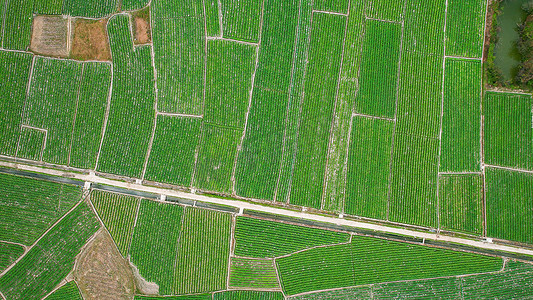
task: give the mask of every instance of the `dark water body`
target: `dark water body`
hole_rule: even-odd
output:
[[[516,45],[519,39],[519,29],[518,25],[524,21],[527,15],[522,8],[522,5],[532,0],[504,0],[500,5],[501,13],[497,18],[497,22],[500,29],[498,33],[498,41],[495,46],[494,53],[496,67],[500,70],[505,81],[512,81],[517,74],[520,63],[520,55]]]

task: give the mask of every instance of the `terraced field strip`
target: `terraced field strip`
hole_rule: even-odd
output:
[[[154,71],[152,65],[151,46],[140,46],[133,48],[133,42],[129,27],[129,16],[120,13],[110,19],[107,26],[110,40],[113,59],[113,74],[112,91],[108,118],[104,136],[97,164],[97,171],[138,178],[142,176],[143,169],[149,142],[154,124],[155,111],[154,106],[155,98],[154,83]]]
[[[283,148],[284,134],[291,79],[291,67],[293,66],[295,39],[299,16],[297,0],[265,0],[263,6],[260,46],[258,50],[257,65],[254,80],[254,86],[251,96],[245,131],[235,168],[235,191],[237,195],[250,198],[274,200]]]
[[[138,198],[96,190],[92,190],[90,198],[99,216],[115,242],[119,251],[124,257],[128,257],[131,242],[134,228],[134,223],[137,217],[140,199]]]
[[[100,185],[107,186],[112,189],[128,190],[134,193],[140,193],[150,195],[163,195],[179,199],[178,201],[186,202],[190,205],[197,201],[197,205],[208,206],[212,205],[226,209],[231,209],[236,212],[242,210],[256,211],[270,215],[276,215],[280,218],[295,218],[303,224],[311,223],[319,227],[337,227],[360,231],[370,230],[381,235],[394,234],[408,237],[415,237],[415,240],[423,240],[428,244],[434,244],[440,247],[464,248],[476,253],[476,248],[480,251],[491,253],[499,253],[506,252],[510,255],[520,255],[521,259],[528,260],[528,255],[533,257],[533,250],[515,245],[499,243],[490,243],[480,240],[467,239],[424,231],[407,229],[400,226],[388,226],[384,224],[375,224],[347,219],[314,214],[308,212],[296,211],[256,204],[245,201],[226,199],[206,195],[183,192],[175,190],[143,185],[110,179],[91,174],[84,174],[10,162],[0,161],[0,166],[6,168],[11,172],[21,173],[25,176],[49,176],[63,181],[67,177],[71,180],[91,182]],[[457,245],[452,247],[453,243]]]
[[[0,289],[4,295],[10,299],[28,299],[38,297],[43,297],[52,291],[65,277],[72,270],[76,256],[82,247],[87,241],[98,229],[100,225],[96,217],[86,203],[82,202],[66,216],[62,219],[35,244],[20,261],[5,273],[0,279]],[[34,275],[39,273],[39,277]]]
[[[320,209],[321,207],[328,142],[332,122],[339,72],[340,72],[343,41],[345,36],[346,16],[321,13],[313,13],[313,27],[310,38],[310,46],[305,84],[305,98],[302,105],[301,119],[299,127],[298,146],[290,195],[290,204]],[[316,110],[319,106],[322,110]]]
[[[230,251],[231,221],[232,218],[230,214],[203,209],[187,207],[184,212],[182,230],[177,249],[176,260],[174,271],[174,285],[173,294],[181,294],[198,293],[214,291],[226,289],[227,285],[228,268]]]
[[[344,243],[349,242],[350,238],[349,234],[295,225],[246,217],[237,217],[235,232],[235,255],[243,257],[266,258],[272,258],[287,255],[291,253],[318,246]]]
[[[0,75],[3,79],[3,83],[0,87],[0,99],[10,99],[10,101],[0,101],[0,109],[2,112],[2,118],[0,118],[0,129],[2,133],[0,137],[0,154],[12,156],[16,156],[17,147],[17,143],[19,139],[21,127],[21,118],[20,113],[24,108],[24,104],[26,100],[26,93],[30,75],[30,71],[33,64],[33,56],[28,53],[24,53],[0,50]]]
[[[81,196],[81,189],[76,186],[5,174],[0,174],[0,181],[3,183],[0,187],[0,240],[5,241],[19,243],[28,246],[32,245],[48,228],[58,220],[80,200]]]
[[[529,173],[517,172],[498,168],[486,167],[485,171],[486,207],[487,236],[501,239],[505,239],[525,243],[533,243],[533,174]]]
[[[445,71],[444,94],[442,127],[441,150],[439,172],[475,172],[481,170],[481,144],[480,130],[482,87],[482,68],[481,61],[475,60],[465,60],[446,58],[445,63]]]
[[[181,113],[195,115],[203,115],[205,80],[206,48],[206,19],[204,13],[204,6],[202,0],[191,3],[183,0],[158,0],[152,2],[151,9],[152,33],[154,56],[154,61],[158,92],[157,110],[161,112]]]
[[[276,260],[283,289],[288,296],[311,291],[361,285],[383,282],[418,279],[498,271],[502,268],[503,263],[502,259],[493,257],[461,252],[432,248],[420,245],[414,245],[366,237],[354,236],[350,244],[311,249],[282,258]],[[309,279],[318,277],[322,279],[319,281]]]
[[[183,207],[177,205],[162,203],[145,199],[142,199],[136,222],[130,249],[131,263],[136,266],[141,276],[148,281],[158,284],[159,288],[159,293],[163,295],[168,295],[174,293],[174,274],[176,259],[176,251],[181,232],[182,225]]]
[[[477,58],[482,58],[486,12],[487,8],[487,0],[448,0],[447,24],[446,39],[446,55]]]

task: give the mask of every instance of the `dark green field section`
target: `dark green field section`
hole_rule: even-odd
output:
[[[480,171],[481,155],[481,133],[480,129],[481,123],[482,67],[481,62],[477,60],[463,60],[446,58],[445,65],[444,95],[441,146],[441,154],[439,171],[444,172],[473,172]]]
[[[243,257],[266,258],[264,257],[272,258],[285,255],[308,248],[319,246],[343,243],[349,242],[349,234],[282,223],[245,217],[238,217],[235,229],[235,255]]]
[[[44,299],[49,300],[81,300],[83,299],[81,295],[77,285],[75,281],[70,281],[55,291],[47,297]]]
[[[398,67],[401,39],[401,28],[400,24],[370,20],[366,23],[362,54],[361,71],[359,79],[360,86],[355,101],[355,106],[354,110],[356,113],[394,119],[395,116],[398,74]]]
[[[497,271],[502,268],[502,260],[498,258],[454,251],[430,248],[364,237],[354,237],[352,242],[348,244],[308,250],[283,258],[277,259],[281,283],[286,294],[291,295],[316,290],[336,288],[392,281],[417,279]],[[321,280],[310,280],[318,276]],[[380,249],[377,253],[372,249]]]
[[[63,0],[63,13],[68,15],[85,17],[92,18],[100,18],[118,12],[118,0],[97,0],[93,1],[75,0]],[[128,0],[124,1],[127,4],[132,1],[133,0]],[[58,0],[55,2],[59,4]],[[139,0],[134,0],[133,1],[137,1]]]
[[[195,160],[195,153],[200,140],[198,135],[201,131],[201,121],[197,118],[177,117],[171,116],[159,115],[157,118],[157,124],[154,138],[145,174],[145,179],[153,181],[179,185],[180,186],[189,186],[191,183]]]
[[[531,95],[506,93],[486,92],[483,102],[484,122],[484,155],[485,163],[493,165],[533,170],[533,138],[532,113],[533,101]]]
[[[152,67],[151,46],[145,46],[134,48],[129,27],[129,17],[125,15],[117,15],[110,19],[107,29],[109,34],[113,59],[113,86],[106,130],[101,148],[97,169],[99,171],[140,178],[142,173],[155,116],[154,107],[155,96],[154,85],[154,71]]]
[[[453,56],[475,58],[481,58],[482,54],[485,27],[484,26],[487,0],[448,0],[446,32],[446,55]]]
[[[378,219],[386,219],[387,217],[389,186],[392,141],[394,124],[387,120],[376,119],[354,116],[352,122],[352,127],[348,160],[346,186],[345,212],[351,215],[355,215]]]
[[[25,249],[21,245],[8,243],[6,242],[0,242],[0,272],[2,272],[8,267],[12,264],[24,253]]]
[[[511,240],[526,243],[533,243],[533,174],[517,172],[493,168],[486,169],[486,189],[487,235],[495,238]]]
[[[79,187],[51,182],[4,174],[0,174],[0,208],[0,240],[19,243],[30,246],[53,224],[58,220],[78,202],[81,198],[81,190]]]
[[[91,236],[97,231],[100,226],[97,219],[87,204],[84,201],[60,221],[52,227],[18,263],[0,278],[0,291],[9,299],[25,299],[42,298],[54,289],[73,268],[76,255]]]
[[[482,196],[483,183],[481,174],[452,174],[448,175],[443,175],[439,176],[439,204],[440,228],[444,230],[455,231],[480,235],[483,233],[483,218],[482,214],[483,208],[483,194]]]
[[[120,9],[125,11],[138,10],[148,5],[150,1],[148,0],[124,0],[120,1]]]

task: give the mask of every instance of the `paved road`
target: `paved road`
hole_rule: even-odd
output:
[[[337,225],[378,231],[386,233],[401,235],[423,239],[430,241],[454,243],[461,244],[483,249],[516,253],[533,256],[533,250],[515,246],[503,245],[448,236],[440,235],[435,233],[423,232],[374,224],[339,218],[319,215],[303,212],[286,210],[279,208],[264,206],[243,201],[223,199],[162,188],[146,186],[140,184],[124,182],[105,178],[92,174],[83,174],[33,166],[10,162],[0,161],[0,166],[50,175],[57,176],[120,188],[136,191],[170,196],[192,201],[199,201],[207,203],[230,206],[235,208],[242,212],[245,210],[251,210],[264,213],[296,218],[313,221]]]

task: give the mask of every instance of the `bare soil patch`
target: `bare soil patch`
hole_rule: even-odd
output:
[[[151,43],[151,34],[150,19],[150,15],[149,6],[143,9],[136,12],[132,13],[133,20],[134,40],[135,45],[139,45]]]
[[[107,19],[95,20],[91,20],[78,18],[75,22],[74,27],[74,36],[72,44],[71,58],[78,60],[88,60],[107,61],[111,61],[111,54],[109,44],[109,39],[106,28]]]
[[[42,15],[34,17],[32,35],[30,46],[30,50],[38,54],[55,57],[67,57],[69,54],[70,39],[69,32],[69,19],[61,16],[47,16]]]
[[[86,246],[77,258],[76,265],[74,271],[74,277],[85,300],[94,299],[133,299],[135,290],[134,276],[133,272],[128,263],[121,255],[108,232],[103,228],[96,233],[94,238]]]

